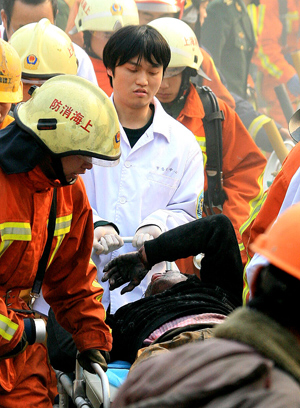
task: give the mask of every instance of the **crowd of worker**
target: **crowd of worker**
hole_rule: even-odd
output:
[[[300,287],[300,258],[297,251],[300,227],[300,146],[296,144],[300,139],[300,0],[0,0],[1,17],[0,36],[0,192],[2,202],[0,214],[0,408],[19,406],[52,408],[57,401],[57,384],[54,370],[74,371],[76,359],[84,369],[93,373],[92,362],[98,363],[106,371],[109,360],[123,359],[133,365],[113,404],[114,408],[131,407],[300,407],[300,328],[297,316],[297,298]],[[166,270],[166,261],[172,262],[172,270]]]

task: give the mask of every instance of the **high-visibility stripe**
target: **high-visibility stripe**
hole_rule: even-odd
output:
[[[48,268],[57,252],[62,242],[64,237],[65,237],[65,233],[64,235],[61,235],[57,237],[57,241],[54,249],[49,260],[47,268]]]
[[[260,46],[258,50],[258,51],[257,55],[261,62],[263,68],[265,68],[268,73],[278,79],[282,76],[283,72],[283,70],[279,69],[275,64],[271,62],[269,56],[265,54],[262,47]]]
[[[0,314],[0,336],[1,336],[6,340],[10,341],[19,327],[17,323],[12,322],[9,318],[5,316]]]
[[[257,41],[258,33],[258,28],[257,13],[257,9],[255,5],[253,4],[249,4],[247,7],[248,14],[252,23],[253,30],[254,32],[255,38]]]
[[[14,241],[2,241],[0,244],[0,257],[2,256],[7,249],[12,243]]]
[[[264,21],[265,16],[266,6],[264,5],[259,5],[258,8],[258,19],[257,28],[258,36],[262,33]]]
[[[287,28],[288,33],[291,33],[293,30],[293,24],[294,22],[299,20],[299,15],[298,11],[290,11],[286,14]]]
[[[207,162],[206,145],[206,138],[205,136],[203,137],[195,135],[195,137],[201,149],[203,156],[203,163],[205,169],[205,167]]]
[[[264,124],[265,124],[271,121],[271,120],[268,116],[264,115],[259,115],[261,116],[256,117],[251,123],[248,129],[248,131],[253,139],[255,141],[257,134],[260,131]]]
[[[1,224],[0,225],[0,230],[1,240],[4,241],[18,240],[23,241],[30,241],[32,237],[31,232],[31,228],[30,223],[22,222],[6,222]]]
[[[72,214],[65,216],[56,218],[56,222],[54,236],[57,236],[65,234],[69,232],[71,227],[72,218]]]

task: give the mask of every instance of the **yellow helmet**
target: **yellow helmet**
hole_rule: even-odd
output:
[[[37,23],[31,23],[20,28],[11,37],[10,42],[20,56],[22,67],[22,78],[36,78],[47,79],[59,74],[77,74],[77,61],[72,43],[68,35],[62,30],[56,26],[50,23],[49,19],[43,18]]]
[[[169,45],[171,50],[171,59],[167,69],[170,73],[170,69],[175,68],[182,68],[189,67],[193,69],[201,75],[207,78],[206,76],[200,67],[203,60],[203,57],[198,42],[197,38],[193,30],[184,22],[175,18],[167,17],[162,17],[147,24],[158,30],[163,37],[165,38]]]
[[[17,103],[23,100],[23,86],[21,80],[21,63],[18,54],[14,48],[4,40],[0,39],[1,52],[0,59],[0,103]]]
[[[81,2],[75,21],[75,25],[78,32],[83,31],[106,31],[110,32],[115,31],[126,25],[139,25],[139,20],[137,7],[134,0],[119,0],[115,1],[111,0],[86,0]]]
[[[120,137],[118,117],[113,104],[105,92],[87,80],[77,76],[69,75],[59,75],[48,80],[40,87],[35,89],[31,97],[27,102],[17,105],[15,112],[16,123],[22,128],[33,136],[53,155],[57,157],[72,155],[82,155],[90,158],[92,163],[111,166],[117,164],[120,156]]]

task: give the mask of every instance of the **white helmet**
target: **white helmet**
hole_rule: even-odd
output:
[[[203,56],[199,47],[197,38],[193,30],[184,22],[175,18],[165,17],[154,20],[147,24],[158,30],[163,37],[165,38],[169,45],[171,50],[171,59],[167,69],[170,73],[170,69],[177,68],[182,71],[184,68],[189,67],[202,76],[209,79],[200,67],[203,60]]]
[[[139,20],[137,7],[134,0],[119,0],[115,1],[111,0],[84,0],[86,1],[81,1],[75,21],[75,25],[78,32],[83,31],[105,31],[112,32],[117,30],[124,26],[133,24],[134,25],[139,25]],[[75,33],[73,29],[71,33]]]

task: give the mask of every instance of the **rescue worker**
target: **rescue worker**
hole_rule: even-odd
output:
[[[210,52],[216,65],[222,72],[227,82],[228,89],[245,99],[247,98],[247,82],[251,60],[256,43],[252,24],[248,14],[246,6],[252,2],[252,0],[212,0],[207,7],[207,16],[201,30],[201,42]]]
[[[174,5],[174,0],[136,0],[137,8],[138,8],[140,24],[145,24],[158,18],[169,17],[179,18],[181,15],[184,19],[184,1],[177,0]],[[208,53],[201,47],[201,52],[203,56],[202,68],[206,75],[206,78],[198,76],[196,81],[201,81],[201,85],[210,87],[218,97],[225,101],[231,108],[235,109],[235,101],[221,81],[219,75],[212,59]]]
[[[255,60],[262,78],[259,79],[261,95],[266,104],[268,114],[285,127],[287,124],[287,120],[284,115],[274,89],[281,84],[285,84],[295,110],[299,102],[300,92],[300,83],[298,73],[293,65],[293,62],[291,54],[299,49],[300,44],[299,40],[300,18],[299,14],[300,4],[300,0],[261,0],[260,23],[259,27],[258,48],[257,54]]]
[[[43,18],[47,18],[54,25],[57,14],[57,0],[3,0],[3,8],[1,11],[1,15],[3,23],[5,29],[3,35],[3,40],[9,40],[14,32],[23,26],[34,22],[38,22]],[[77,44],[73,43],[76,57],[78,61],[78,66],[77,75],[89,80],[96,85],[98,84],[92,63],[86,52],[80,47]]]
[[[242,239],[247,252],[247,263],[244,272],[244,284],[245,282],[243,297],[245,303],[249,298],[249,292],[248,275],[252,273],[253,267],[262,260],[253,260],[252,264],[249,264],[254,254],[251,249],[251,245],[258,235],[264,233],[268,226],[274,222],[278,215],[289,206],[300,201],[298,193],[299,179],[300,145],[298,142],[287,156],[280,170],[274,180],[272,184],[252,211],[249,218],[241,228]],[[292,136],[297,143],[300,139],[298,135],[300,124],[300,112],[298,109],[291,119],[289,127]]]
[[[30,23],[18,29],[11,37],[10,43],[17,52],[21,60],[22,70],[23,94],[23,101],[27,101],[30,98],[29,89],[34,85],[38,86],[44,83],[47,79],[60,74],[66,74],[77,75],[77,60],[71,40],[66,33],[56,26],[50,23],[49,19],[43,18],[37,23]]]
[[[103,50],[108,40],[115,31],[126,25],[135,24],[139,23],[138,13],[136,5],[134,0],[120,0],[116,2],[112,0],[88,0],[80,3],[75,22],[76,29],[71,31],[73,35],[76,32],[82,32],[84,40],[84,48],[90,57],[93,64],[99,86],[110,96],[112,92],[112,88],[109,81],[103,61]]]
[[[206,155],[207,136],[204,129],[205,112],[202,102],[194,85],[190,82],[190,78],[196,75],[201,65],[202,57],[195,34],[187,24],[180,20],[169,18],[161,18],[148,23],[157,29],[167,40],[171,49],[171,60],[157,95],[158,98],[167,112],[192,131],[201,147],[204,157],[204,164],[207,160]],[[222,211],[231,221],[234,227],[239,244],[243,243],[238,229],[248,218],[252,208],[262,195],[262,178],[265,166],[266,160],[255,144],[236,113],[222,101],[218,98],[219,108],[223,112],[222,131],[222,171],[223,193],[227,197],[223,203]],[[185,263],[185,267],[179,264],[179,269],[183,271],[194,271]],[[205,174],[205,192],[208,188],[207,174]],[[220,209],[213,208],[217,213]],[[211,209],[207,209],[208,215]],[[243,250],[243,258],[245,254]]]
[[[185,127],[166,113],[155,96],[160,86],[164,72],[170,60],[170,50],[168,44],[155,28],[145,25],[130,25],[115,32],[104,48],[103,59],[114,90],[111,98],[116,108],[121,126],[121,142],[122,156],[120,165],[114,168],[112,172],[99,172],[96,168],[83,176],[89,200],[94,211],[94,254],[93,259],[97,266],[99,279],[101,279],[104,265],[118,254],[129,252],[141,246],[144,241],[156,237],[165,231],[200,217],[202,212],[204,174],[202,154],[193,134]],[[166,264],[158,264],[148,275],[141,285],[129,294],[120,297],[120,291],[109,292],[107,283],[104,287],[103,305],[113,314],[122,305],[141,298],[153,274],[164,269]],[[123,241],[122,236],[133,237],[132,245]]]
[[[21,78],[21,64],[19,56],[13,47],[2,39],[0,39],[0,51],[1,49],[0,58],[0,129],[4,128],[11,123],[14,119],[9,113],[12,105],[21,101],[23,96],[23,90]]]
[[[215,338],[180,347],[176,350],[140,363],[128,376],[114,400],[114,406],[121,408],[128,406],[132,408],[151,407],[155,406],[163,408],[182,407],[237,407],[280,408],[284,407],[295,408],[299,406],[300,394],[300,348],[299,341],[300,329],[298,313],[300,282],[300,264],[298,255],[300,223],[300,203],[286,210],[272,227],[258,237],[252,246],[253,250],[265,256],[271,264],[256,271],[255,279],[252,285],[254,296],[248,307],[237,308],[223,323],[216,326],[214,330]]]
[[[45,298],[52,307],[58,321],[72,335],[80,354],[78,358],[81,365],[91,370],[90,361],[97,361],[106,369],[106,359],[112,340],[109,328],[105,323],[105,311],[101,302],[103,288],[95,281],[96,268],[90,261],[93,234],[92,213],[80,175],[91,169],[93,162],[111,166],[117,163],[120,156],[119,127],[115,109],[103,91],[88,81],[72,75],[61,75],[50,79],[39,88],[35,89],[30,100],[17,106],[15,113],[15,121],[0,132],[0,188],[1,192],[0,239],[1,244],[0,261],[0,393],[1,407],[8,408],[19,406],[21,400],[24,407],[36,406],[50,408],[53,402],[48,393],[47,387],[51,373],[44,344],[35,344],[35,322],[28,306],[19,296],[20,291],[33,286],[41,258],[46,252],[44,278],[38,277]]]

